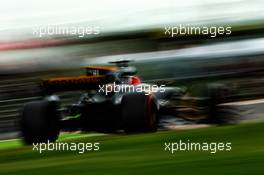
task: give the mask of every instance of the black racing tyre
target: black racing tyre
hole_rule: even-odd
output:
[[[25,103],[23,110],[22,109],[21,122],[21,126],[22,136],[26,144],[38,143],[47,142],[55,142],[58,137],[60,129],[59,123],[60,117],[59,106],[58,102],[54,101],[41,100],[39,101],[30,102],[26,104]]]
[[[143,93],[136,93],[134,94],[127,94],[123,96],[121,104],[122,108],[121,110],[121,114],[123,121],[124,130],[126,133],[145,132],[155,132],[157,129],[158,108],[157,108],[155,96],[151,95],[146,95]]]

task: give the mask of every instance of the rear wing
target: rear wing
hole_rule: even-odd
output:
[[[102,75],[97,75],[95,76],[87,76],[69,77],[53,78],[45,80],[41,83],[41,85],[43,89],[46,94],[51,94],[56,92],[65,91],[83,90],[94,89],[98,89],[99,87],[99,85],[107,83],[106,82],[106,76]]]

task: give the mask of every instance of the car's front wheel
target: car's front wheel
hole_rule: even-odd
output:
[[[30,144],[34,143],[47,142],[47,141],[54,142],[58,137],[60,129],[59,124],[60,117],[60,113],[58,110],[59,107],[58,102],[54,101],[42,100],[38,101],[37,101],[26,103],[22,111],[21,122],[21,128],[23,139],[24,139],[25,143]]]

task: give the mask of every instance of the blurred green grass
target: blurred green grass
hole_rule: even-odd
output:
[[[64,151],[48,151],[41,154],[32,150],[32,146],[24,146],[17,140],[0,143],[0,174],[6,174],[10,175],[17,174],[40,174],[44,175],[57,174],[70,175],[93,174],[111,174],[115,175],[122,174],[135,174],[139,175],[156,174],[198,174],[231,175],[244,174],[259,175],[263,173],[264,169],[264,123],[249,123],[232,126],[214,127],[200,129],[176,131],[168,131],[151,134],[125,135],[92,135],[90,138],[89,134],[76,134],[62,135],[59,141],[68,142],[100,142],[100,151],[94,152],[86,152],[80,155],[76,152]],[[171,153],[164,151],[164,142],[177,142],[180,140],[194,142],[232,142],[232,150],[227,152],[218,152],[214,155],[209,152],[188,151]]]

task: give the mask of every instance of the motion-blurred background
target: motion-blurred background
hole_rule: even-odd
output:
[[[77,0],[50,0],[42,1],[30,0],[24,1],[16,0],[0,1],[0,138],[16,137],[19,129],[17,124],[20,109],[23,103],[40,98],[39,82],[43,79],[51,76],[78,75],[85,74],[79,67],[88,65],[101,64],[107,64],[107,62],[122,59],[134,60],[133,64],[137,66],[139,75],[146,81],[158,81],[180,85],[192,86],[205,81],[224,81],[236,90],[236,101],[247,99],[261,99],[264,93],[264,0],[224,0],[220,1],[214,0],[165,0],[161,1],[151,0],[136,0],[132,1],[112,0],[99,0],[95,1]],[[165,34],[165,26],[176,26],[180,24],[198,26],[216,26],[231,27],[232,35],[220,35],[214,38],[207,35],[177,35],[172,38]],[[76,32],[70,33],[54,32],[54,28],[68,28],[89,29],[89,34],[82,36]],[[61,95],[65,105],[69,104],[74,100],[78,99],[78,91]],[[40,32],[45,32],[50,34],[40,36]]]

